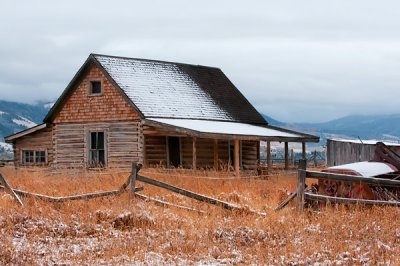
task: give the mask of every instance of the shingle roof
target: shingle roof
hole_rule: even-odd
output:
[[[93,54],[92,55],[146,118],[176,118],[197,119],[238,122],[258,124],[268,124],[248,101],[230,81],[221,70],[217,68],[177,63],[129,58]]]

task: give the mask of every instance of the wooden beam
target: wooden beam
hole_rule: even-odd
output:
[[[193,137],[192,140],[192,169],[195,170],[197,169],[197,159],[196,142],[196,137]]]
[[[216,138],[214,141],[214,148],[213,146],[214,150],[214,170],[217,171],[219,170],[219,166],[218,161],[219,160],[218,155],[218,141]]]
[[[334,203],[340,203],[359,204],[370,205],[391,206],[395,206],[400,207],[400,202],[398,201],[391,201],[373,200],[350,198],[334,197],[325,195],[313,194],[309,192],[304,192],[305,198],[308,199],[313,200],[324,201]]]
[[[271,145],[270,141],[267,141],[267,161],[268,169],[268,173],[270,173],[272,169],[272,165],[271,150]]]
[[[284,152],[285,168],[283,169],[288,170],[289,168],[289,153],[288,142],[284,142]]]
[[[9,185],[8,183],[0,173],[0,184],[4,186],[5,190],[17,201],[20,206],[24,206],[21,200],[15,192]]]
[[[302,142],[302,159],[306,160],[306,143],[304,142]]]
[[[240,174],[240,169],[239,165],[240,161],[239,152],[239,148],[240,144],[239,139],[235,139],[234,142],[234,162],[235,174],[238,178]]]
[[[301,159],[299,163],[298,177],[297,192],[297,210],[299,211],[303,211],[304,207],[304,192],[305,188],[306,172],[306,160]]]

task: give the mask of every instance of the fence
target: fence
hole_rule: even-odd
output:
[[[315,194],[305,191],[306,178],[319,179],[338,180],[343,181],[354,182],[358,182],[366,184],[376,185],[388,187],[393,187],[400,188],[400,181],[398,180],[385,179],[372,177],[367,177],[347,175],[330,173],[313,171],[306,171],[306,161],[301,159],[299,166],[298,174],[297,193],[297,209],[301,211],[304,207],[305,199],[323,201],[337,203],[359,204],[370,205],[379,205],[396,206],[400,206],[400,201],[391,201],[373,200],[361,199],[349,198],[335,197]]]
[[[136,182],[138,181],[165,189],[173,192],[193,199],[199,201],[218,206],[228,210],[251,213],[263,216],[266,216],[266,213],[256,211],[248,207],[244,207],[208,196],[193,192],[186,189],[174,186],[170,184],[149,178],[138,174],[141,168],[140,164],[133,163],[131,173],[127,180],[120,188],[115,190],[98,192],[76,195],[61,197],[57,197],[39,194],[11,188],[5,178],[0,173],[0,189],[2,189],[9,193],[19,205],[24,206],[24,205],[20,197],[30,197],[50,202],[63,202],[73,200],[82,200],[108,196],[115,196],[123,193],[130,187],[131,194],[141,199],[152,201],[160,205],[176,207],[188,210],[202,212],[201,210],[197,210],[191,207],[183,206],[174,204],[136,193],[143,190],[145,188],[136,186]]]

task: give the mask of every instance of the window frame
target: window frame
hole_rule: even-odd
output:
[[[88,81],[89,86],[88,84],[89,89],[88,94],[90,96],[101,96],[103,93],[103,84],[101,80],[99,79],[92,79]],[[93,92],[93,84],[95,83],[99,83],[100,85],[100,92],[96,93]]]
[[[33,149],[26,148],[28,149],[22,149],[21,152],[21,164],[24,165],[44,165],[48,163],[48,154],[47,149],[39,149],[31,148]],[[37,153],[41,153],[44,152],[44,162],[37,162]],[[28,162],[26,160],[26,153],[28,152],[32,152],[32,161]]]
[[[106,168],[108,164],[107,149],[107,142],[108,144],[107,138],[107,134],[106,130],[96,129],[92,129],[94,130],[89,130],[87,134],[87,144],[88,142],[87,149],[87,166],[89,169]],[[92,146],[92,133],[96,133],[97,140],[98,142],[98,133],[103,133],[103,148],[101,149],[97,149],[99,148],[93,149]],[[97,157],[99,160],[99,151],[103,150],[104,162],[103,164],[98,164],[100,163],[95,164],[91,162],[92,158],[92,152],[97,152]],[[98,145],[98,143],[95,144]]]

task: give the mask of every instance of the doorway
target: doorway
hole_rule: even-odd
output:
[[[181,165],[181,161],[180,144],[180,138],[178,137],[168,137],[168,150],[169,166],[172,166],[177,167]]]

